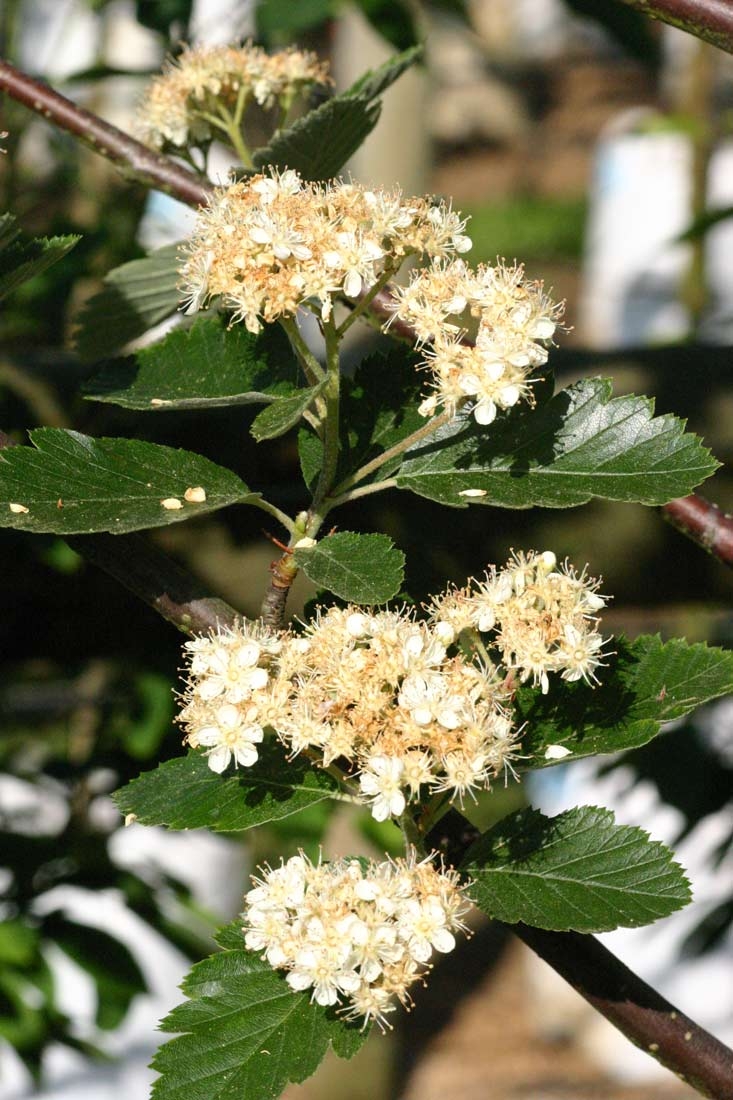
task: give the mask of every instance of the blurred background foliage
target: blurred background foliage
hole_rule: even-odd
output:
[[[180,750],[180,735],[171,721],[181,640],[171,627],[57,539],[4,531],[0,543],[4,598],[0,626],[0,738],[3,925],[0,931],[0,1031],[36,1074],[48,1044],[60,1041],[92,1053],[98,1044],[79,1037],[56,1003],[47,947],[52,942],[92,976],[98,995],[97,1027],[114,1029],[147,981],[133,955],[113,934],[78,923],[41,900],[58,884],[119,891],[127,906],[191,959],[209,951],[212,925],[230,914],[207,914],[183,882],[164,872],[137,874],[115,864],[108,841],[121,825],[108,792]],[[658,28],[618,3],[568,0],[568,8],[584,18],[566,44],[549,57],[502,47],[484,4],[455,0],[433,3],[325,0],[261,0],[254,13],[256,39],[273,49],[296,42],[329,54],[346,8],[357,7],[384,44],[399,50],[428,35],[427,77],[444,99],[451,88],[440,84],[441,65],[450,67],[454,40],[468,41],[493,90],[496,116],[473,128],[449,122],[433,133],[426,189],[455,196],[455,205],[470,215],[475,260],[516,257],[568,299],[569,330],[550,359],[560,383],[599,373],[613,377],[617,393],[633,390],[656,397],[658,411],[682,415],[728,465],[733,453],[729,348],[700,343],[694,324],[676,344],[615,350],[591,347],[578,322],[595,143],[609,120],[638,102],[699,125],[722,132],[732,81],[728,70],[705,103],[668,90]],[[61,261],[9,298],[0,317],[0,428],[17,443],[36,424],[75,428],[91,435],[127,435],[196,450],[233,469],[291,513],[306,505],[293,435],[260,448],[249,438],[247,409],[141,416],[81,399],[77,387],[98,365],[81,364],[74,352],[73,331],[80,309],[109,269],[145,253],[139,238],[148,196],[89,153],[6,99],[0,127],[9,132],[0,166],[0,210],[11,211],[29,234],[80,233],[82,241]],[[547,547],[604,577],[604,590],[615,595],[605,631],[649,632],[727,643],[733,635],[729,573],[641,506],[594,503],[569,513],[473,509],[446,514],[428,501],[392,494],[342,509],[340,527],[388,532],[407,555],[407,591],[414,600],[507,558],[511,547]],[[239,507],[149,536],[247,615],[257,614],[273,554],[258,512]],[[246,839],[253,861],[304,848],[314,854],[334,823],[334,810],[319,806]],[[136,0],[133,16],[154,35],[159,58],[188,39],[194,0]],[[107,114],[125,67],[108,59],[102,33],[95,62],[52,82]],[[23,63],[21,44],[35,5],[28,0],[5,0],[0,13],[0,54]],[[719,761],[695,788],[711,796],[691,805],[673,783],[662,779],[663,791],[694,820],[719,798],[723,773]],[[638,774],[672,775],[681,761],[664,738],[637,756]],[[471,811],[483,826],[517,804],[522,795],[512,787]],[[393,849],[396,834],[368,817],[346,825],[383,851]],[[731,917],[730,906],[690,940],[690,951],[715,940]],[[733,506],[733,481],[721,471],[708,491],[723,508]],[[135,99],[154,65],[124,75],[124,96]],[[101,20],[120,0],[87,0]],[[705,296],[704,274],[690,262],[694,293]],[[313,593],[301,582],[294,595],[294,614]],[[370,336],[351,353],[358,359],[372,344]],[[428,119],[410,118],[409,127],[425,127]]]

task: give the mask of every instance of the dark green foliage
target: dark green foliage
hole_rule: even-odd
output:
[[[471,879],[470,897],[489,916],[512,923],[520,921],[535,927],[561,931],[602,932],[621,926],[632,927],[648,924],[683,907],[690,899],[690,887],[679,865],[673,862],[669,850],[636,827],[616,826],[612,812],[601,808],[584,805],[549,819],[531,808],[508,816],[474,843],[467,854],[461,868]]]

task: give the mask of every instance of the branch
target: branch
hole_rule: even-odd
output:
[[[593,937],[573,932],[552,932],[520,924],[511,926],[516,935],[546,962],[598,1011],[631,1041],[703,1095],[714,1100],[733,1100],[733,1052],[662,997],[622,963]]]
[[[183,568],[139,535],[96,534],[70,537],[66,539],[69,546],[86,560],[104,570],[180,630],[189,635],[208,632],[219,627],[232,626],[241,616],[226,602],[212,595]]]
[[[205,203],[212,190],[211,183],[168,158],[152,152],[128,135],[35,80],[22,73],[7,62],[0,61],[0,89],[5,89],[9,95],[65,130],[77,136],[96,152],[108,158],[127,174],[190,205],[196,206]],[[733,564],[733,550],[730,521],[713,505],[694,494],[686,498],[673,501],[663,507],[662,512],[673,525],[728,565]],[[726,26],[733,35],[733,7],[716,0],[667,0],[666,4],[657,3],[656,7],[670,12],[690,9],[699,16],[712,19],[715,12],[720,21],[727,20]],[[380,291],[370,303],[370,311],[383,321],[392,317],[391,296],[388,287]],[[395,318],[390,325],[392,334],[415,342],[410,326]],[[645,9],[652,7],[641,0],[625,0],[634,6]]]
[[[727,566],[733,567],[733,517],[720,511],[719,507],[696,494],[683,498],[679,498],[670,502],[662,508],[663,515],[674,528],[684,534]]]
[[[733,1052],[666,1000],[622,963],[593,937],[574,932],[552,932],[520,924],[508,927],[633,1043],[711,1100],[733,1100]],[[458,866],[479,832],[457,811],[450,810],[426,837],[426,845],[442,852],[447,863]]]
[[[38,81],[20,71],[6,61],[0,59],[0,90],[63,130],[75,136],[95,152],[109,160],[126,176],[144,185],[164,192],[192,206],[204,205],[214,188],[208,180],[165,156],[154,152],[127,134]]]
[[[733,53],[733,6],[729,0],[621,0],[627,5],[648,16],[683,30],[729,53]]]

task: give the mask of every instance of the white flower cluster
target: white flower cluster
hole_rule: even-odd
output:
[[[425,345],[425,362],[433,374],[433,392],[419,408],[426,417],[442,407],[453,414],[470,399],[473,403],[473,414],[478,424],[487,425],[494,421],[498,410],[505,410],[531,396],[529,375],[548,360],[546,342],[552,340],[562,309],[545,295],[540,283],[525,281],[522,266],[480,265],[473,271],[461,259],[438,263],[413,273],[408,286],[394,289],[395,315],[415,330],[419,345]],[[466,342],[467,330],[478,325],[474,343]]]
[[[224,45],[214,46],[186,47],[177,59],[168,62],[162,75],[151,81],[139,105],[136,118],[136,130],[142,141],[156,149],[173,151],[207,145],[214,137],[221,136],[221,122],[227,114],[241,117],[250,99],[266,109],[278,104],[286,113],[296,96],[313,85],[330,83],[327,65],[311,53],[291,49],[270,55],[260,48],[247,44],[240,47]]]
[[[606,599],[597,593],[599,582],[586,576],[585,569],[579,575],[566,561],[560,568],[553,552],[515,554],[503,569],[490,568],[484,581],[467,589],[452,590],[432,602],[431,614],[459,633],[468,628],[494,633],[491,643],[500,651],[503,667],[518,671],[521,682],[530,679],[546,694],[549,689],[549,673],[560,673],[564,680],[596,682],[595,670],[602,662],[603,639],[597,630],[597,612],[605,606]]]
[[[256,175],[216,192],[198,218],[190,241],[185,244],[181,286],[189,303],[187,312],[194,312],[215,296],[221,296],[224,305],[253,332],[282,317],[293,317],[301,304],[310,303],[324,320],[330,318],[334,295],[341,294],[352,299],[372,287],[386,266],[396,269],[409,252],[444,258],[471,247],[471,241],[462,234],[465,223],[447,205],[432,206],[425,198],[404,199],[398,190],[392,193],[371,191],[352,183],[315,184],[304,182],[295,171],[273,172],[269,175]]]
[[[419,408],[426,417],[442,407],[453,415],[463,405],[470,403],[477,423],[489,425],[498,412],[531,397],[530,375],[548,359],[546,343],[551,340],[563,309],[545,296],[541,284],[525,280],[522,267],[480,265],[473,271],[458,255],[471,249],[471,239],[464,234],[466,220],[444,203],[433,204],[424,198],[404,198],[400,192],[369,191],[353,183],[312,184],[303,181],[295,171],[271,174],[254,176],[216,193],[198,217],[191,239],[184,245],[181,285],[189,313],[197,311],[216,295],[252,333],[281,318],[292,317],[304,304],[328,321],[338,294],[352,300],[371,289],[384,274],[394,274],[410,254],[430,260],[429,267],[413,272],[408,286],[394,290],[393,313],[385,328],[397,317],[411,327],[433,378],[432,391]],[[469,329],[478,327],[474,344],[465,341]]]
[[[256,622],[243,624],[239,629],[222,630],[212,635],[201,635],[184,644],[190,656],[188,689],[185,702],[178,719],[187,731],[187,740],[190,745],[206,749],[209,767],[217,773],[223,772],[231,762],[246,767],[252,766],[258,759],[257,745],[263,741],[265,728],[277,717],[273,684],[268,667],[282,648],[281,638]]]
[[[567,565],[558,570],[554,554],[516,554],[503,570],[492,569],[481,583],[435,597],[423,622],[406,610],[369,612],[353,606],[320,611],[301,633],[271,633],[259,624],[246,624],[186,642],[191,661],[180,721],[192,746],[205,748],[210,768],[220,773],[231,763],[252,766],[267,727],[274,729],[292,756],[304,751],[327,767],[336,760],[345,773],[358,778],[360,792],[377,821],[400,816],[408,803],[444,790],[461,802],[509,767],[517,740],[509,710],[513,692],[512,672],[549,690],[549,673],[560,673],[565,680],[594,680],[603,642],[596,630],[595,613],[605,602],[596,592],[597,584]],[[488,643],[498,659],[490,665],[469,661],[455,643],[464,631],[492,632]]]
[[[273,968],[287,970],[287,982],[294,991],[313,990],[311,999],[323,1007],[348,1002],[342,1014],[348,1019],[374,1020],[384,1028],[387,1014],[394,1010],[393,997],[403,1004],[410,1004],[409,987],[424,974],[434,949],[444,954],[455,948],[455,931],[464,929],[462,918],[468,908],[456,872],[437,869],[429,859],[418,863],[414,857],[367,864],[351,859],[315,865],[301,853],[275,869],[265,868],[245,898],[245,942],[248,949],[261,952]]]
[[[404,612],[368,612],[351,607],[320,612],[300,636],[288,632],[267,638],[260,628],[244,627],[198,638],[185,646],[193,655],[184,705],[179,717],[191,746],[206,748],[210,767],[219,773],[233,760],[246,767],[255,762],[265,727],[272,726],[292,756],[304,751],[327,766],[336,760],[359,779],[360,789],[377,821],[402,814],[408,799],[418,799],[427,791],[449,791],[461,800],[476,787],[486,787],[509,763],[515,738],[504,704],[508,697],[495,670],[473,664],[457,653],[449,657],[446,647],[456,638],[445,624],[439,629]]]

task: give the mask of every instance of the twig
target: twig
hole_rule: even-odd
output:
[[[127,176],[144,185],[167,193],[183,202],[193,206],[205,204],[214,189],[208,180],[163,155],[154,152],[116,127],[104,121],[47,86],[17,69],[6,61],[0,59],[0,90],[4,90],[9,96],[60,128],[74,135],[95,152],[109,160]]]
[[[204,633],[218,627],[231,626],[241,617],[233,607],[210,593],[184,569],[139,535],[94,534],[66,538],[69,546],[86,560],[101,568],[184,633],[189,634]]]
[[[260,617],[265,624],[275,630],[281,630],[284,624],[285,609],[289,592],[297,574],[298,570],[291,551],[287,550],[282,556],[271,564],[270,568],[271,578],[260,609]]]
[[[717,505],[696,494],[674,500],[662,507],[662,513],[670,524],[724,564],[733,568],[733,517],[721,511]]]
[[[733,6],[729,0],[621,0],[627,5],[652,18],[667,23],[691,34],[729,53],[733,52]]]

